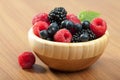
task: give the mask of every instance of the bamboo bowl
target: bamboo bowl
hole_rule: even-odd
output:
[[[90,41],[86,42],[78,43],[64,43],[48,41],[40,38],[35,35],[34,34],[32,28],[31,28],[28,33],[28,36],[29,42],[33,50],[38,57],[47,65],[48,65],[48,67],[58,70],[63,71],[76,71],[84,69],[88,67],[94,63],[102,54],[104,50],[105,49],[108,42],[109,33],[106,30],[106,33],[101,37],[95,40]]]

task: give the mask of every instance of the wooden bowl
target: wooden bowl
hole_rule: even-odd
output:
[[[31,28],[28,33],[28,36],[29,42],[33,50],[40,59],[47,65],[48,65],[48,67],[58,70],[65,71],[76,71],[84,69],[88,67],[94,63],[101,55],[106,47],[106,46],[108,42],[109,33],[106,30],[106,33],[101,37],[95,40],[90,41],[86,42],[74,43],[67,43],[55,42],[42,39],[38,37],[33,33],[33,29]]]

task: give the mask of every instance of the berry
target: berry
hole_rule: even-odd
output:
[[[82,33],[80,36],[80,41],[83,42],[90,40],[89,39],[88,33]]]
[[[83,29],[89,29],[90,27],[90,22],[86,20],[82,22],[82,25]]]
[[[58,24],[54,22],[55,23],[51,23],[47,31],[48,31],[49,36],[53,37],[52,36],[59,30],[59,28]]]
[[[67,11],[62,7],[58,7],[56,8],[50,12],[48,16],[49,20],[51,23],[55,22],[60,25],[62,21],[66,19],[66,17]]]
[[[67,16],[67,20],[69,20],[73,22],[75,24],[80,23],[80,20],[77,18],[78,17],[73,14],[68,14]]]
[[[86,32],[88,33],[89,37],[89,41],[92,40],[96,39],[96,35],[89,29],[87,29]]]
[[[80,38],[81,32],[78,32],[74,34],[72,38],[71,42],[80,42]]]
[[[74,34],[72,38],[72,42],[81,42],[88,41],[96,39],[96,37],[94,33],[89,29],[82,29],[82,30]]]
[[[46,39],[49,37],[47,30],[43,30],[41,31],[40,32],[40,36],[41,38]]]
[[[74,27],[77,33],[78,32],[82,30],[82,25],[77,23],[77,24],[74,25]]]
[[[58,30],[54,36],[54,40],[58,42],[64,42],[68,43],[71,42],[72,36],[71,34],[67,29],[63,28],[64,29],[60,29],[59,32]]]
[[[33,25],[33,31],[35,35],[39,37],[40,36],[39,33],[40,31],[48,29],[48,24],[46,22],[40,21],[36,23]]]
[[[61,22],[61,27],[63,28],[67,28],[69,30],[74,27],[74,23],[73,22],[68,20],[65,20]]]
[[[32,24],[34,25],[36,22],[43,21],[47,22],[49,24],[48,14],[46,13],[40,13],[38,14],[33,17]]]
[[[35,62],[35,57],[33,53],[31,52],[25,52],[21,53],[18,57],[18,61],[20,66],[24,69],[32,68],[32,66]]]
[[[106,22],[102,19],[100,18],[95,18],[92,22],[90,28],[97,37],[100,37],[105,34],[105,32],[107,28]]]
[[[70,34],[74,34],[75,33],[74,24],[73,22],[68,20],[65,20],[61,22],[61,28],[65,28],[67,29],[72,33]]]

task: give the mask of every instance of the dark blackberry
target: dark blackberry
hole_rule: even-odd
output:
[[[89,29],[87,29],[87,30],[89,37],[89,41],[92,40],[96,39],[96,35]]]
[[[51,23],[55,22],[59,24],[57,25],[60,25],[62,21],[66,19],[66,17],[67,11],[62,7],[58,7],[56,8],[49,13],[48,18]]]
[[[88,41],[96,39],[96,37],[94,33],[89,29],[82,29],[82,30],[74,34],[72,38],[72,42],[81,42]]]
[[[72,43],[76,42],[80,42],[80,38],[81,32],[78,32],[72,36],[72,38],[71,42],[74,42]]]

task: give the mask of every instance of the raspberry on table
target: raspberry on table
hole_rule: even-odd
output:
[[[64,42],[68,43],[71,42],[72,36],[73,35],[69,32],[70,31],[64,28],[59,30],[58,30],[54,36],[54,41],[60,42]]]
[[[25,52],[21,53],[18,57],[18,60],[19,64],[23,69],[27,69],[32,68],[32,67],[35,62],[35,57],[33,53],[31,52]]]
[[[73,22],[75,24],[80,23],[80,20],[78,19],[76,15],[72,14],[67,14],[67,20],[69,20]]]
[[[105,32],[107,28],[106,22],[104,20],[100,18],[95,18],[94,20],[93,18],[93,22],[92,20],[90,28],[96,36],[97,38],[100,37],[105,34]]]
[[[36,15],[35,15],[32,20],[32,22],[33,26],[36,22],[42,21],[44,21],[49,24],[50,24],[48,17],[48,14],[46,13],[40,13]]]
[[[39,32],[43,30],[47,30],[48,28],[48,24],[47,23],[43,21],[40,21],[36,23],[33,25],[33,31],[36,36],[40,37]]]

